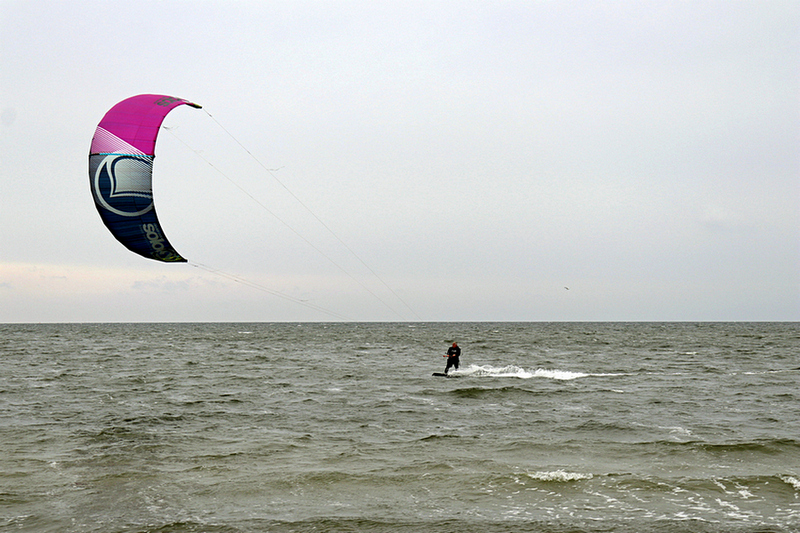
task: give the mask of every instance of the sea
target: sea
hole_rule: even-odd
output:
[[[359,532],[491,533],[502,532],[770,533],[800,531],[800,323],[489,323],[222,323],[0,324],[0,532],[148,533]],[[431,376],[444,370],[446,350],[455,341],[462,348],[461,367],[450,378]]]

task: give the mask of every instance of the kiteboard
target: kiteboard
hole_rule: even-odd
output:
[[[434,372],[431,376],[442,377],[452,378],[461,377],[457,375],[443,373],[439,372]]]

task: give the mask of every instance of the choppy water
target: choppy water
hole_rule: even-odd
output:
[[[433,324],[174,324],[0,325],[0,530],[48,532],[258,532],[263,531],[486,532],[800,532],[800,327],[796,324],[591,324],[437,323]],[[430,376],[445,367],[444,351],[454,339],[464,350],[458,380]]]

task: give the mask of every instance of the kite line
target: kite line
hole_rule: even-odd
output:
[[[171,135],[204,162],[217,173],[228,181],[258,206],[274,218],[369,294],[403,321],[406,317],[367,286],[292,226],[206,157],[200,151],[195,149],[178,136],[173,129],[164,127]],[[261,161],[208,111],[203,109],[210,119],[247,154],[259,166],[329,233],[339,244],[363,266],[418,320],[422,320],[413,308],[380,276],[327,224],[283,182],[274,174],[278,169],[270,169]],[[342,317],[318,306],[310,306],[302,301],[251,282],[243,278],[204,266],[197,264],[195,265],[211,273],[217,274],[251,287],[335,316]]]

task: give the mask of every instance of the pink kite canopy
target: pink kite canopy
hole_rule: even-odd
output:
[[[120,152],[119,147],[128,148],[133,147],[133,153],[141,155],[154,155],[154,148],[159,129],[166,115],[174,108],[181,105],[187,105],[197,108],[202,107],[183,99],[161,95],[146,94],[131,97],[120,102],[111,108],[105,115],[99,124],[91,145],[90,154]]]

